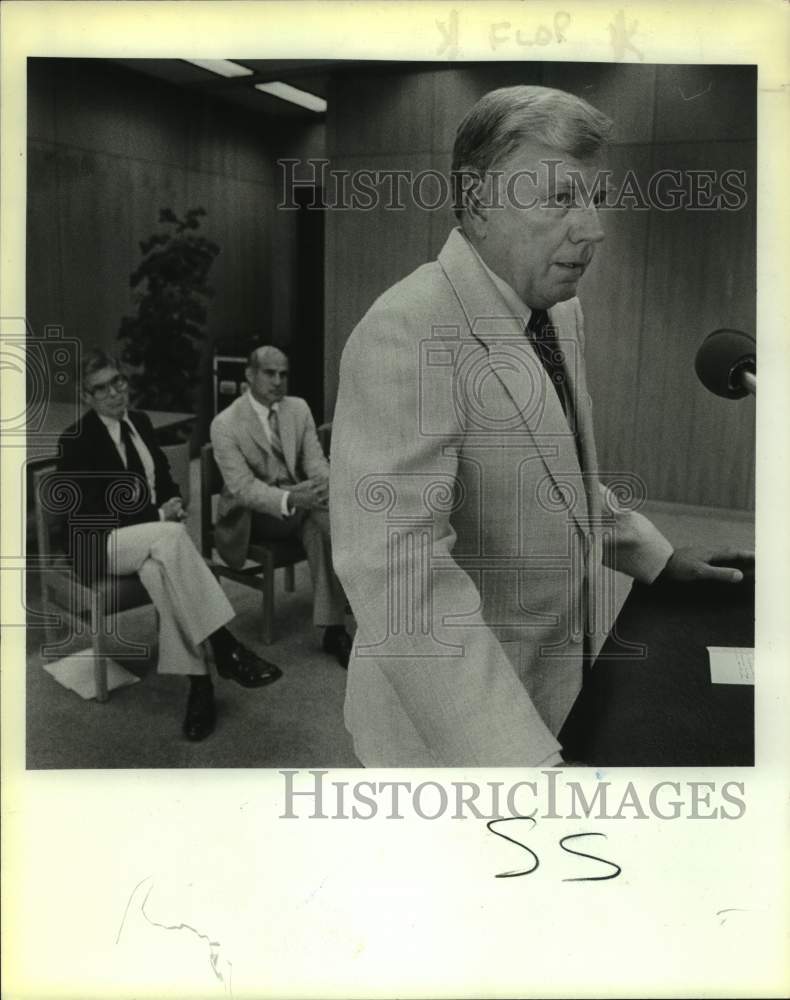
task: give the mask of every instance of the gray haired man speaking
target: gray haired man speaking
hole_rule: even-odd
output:
[[[611,123],[602,113],[574,95],[544,87],[518,86],[487,93],[468,113],[457,130],[452,167],[459,227],[451,232],[437,260],[418,269],[381,295],[351,334],[343,355],[334,428],[331,519],[335,565],[358,621],[344,711],[358,757],[365,766],[550,766],[564,762],[557,736],[581,688],[583,663],[589,659],[601,563],[650,583],[661,574],[677,579],[705,576],[737,581],[741,572],[708,564],[717,553],[676,550],[644,516],[618,507],[598,480],[595,445],[585,377],[582,313],[575,293],[604,235],[595,198],[596,175]]]

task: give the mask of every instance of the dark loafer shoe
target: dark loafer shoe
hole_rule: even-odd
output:
[[[216,712],[213,693],[213,688],[210,683],[198,686],[193,685],[190,691],[183,727],[183,733],[188,740],[196,742],[202,740],[211,734],[214,729],[216,720]]]
[[[352,639],[342,625],[335,627],[329,627],[325,629],[322,647],[325,652],[334,656],[344,669],[348,668],[352,647]]]
[[[233,649],[215,657],[215,661],[218,674],[225,679],[230,679],[247,688],[254,688],[261,687],[274,682],[282,676],[282,672],[277,666],[262,659],[241,644],[237,644]]]

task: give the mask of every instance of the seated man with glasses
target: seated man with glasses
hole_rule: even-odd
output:
[[[58,470],[79,492],[79,504],[73,516],[95,526],[104,542],[96,552],[75,553],[75,571],[89,583],[106,574],[126,575],[137,573],[159,614],[159,672],[188,676],[191,685],[182,732],[194,742],[210,735],[215,723],[213,688],[203,644],[210,646],[218,673],[246,687],[260,687],[277,679],[282,673],[241,645],[226,627],[235,616],[232,607],[181,523],[187,515],[164,453],[155,440],[152,424],[144,412],[129,410],[129,386],[115,359],[95,348],[84,355],[81,367],[81,395],[89,409],[60,439]]]

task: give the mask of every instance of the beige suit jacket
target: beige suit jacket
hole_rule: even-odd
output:
[[[580,689],[584,647],[595,620],[595,594],[602,560],[645,581],[654,579],[673,550],[664,537],[639,513],[614,510],[598,481],[591,411],[584,375],[582,315],[577,299],[559,304],[549,311],[562,347],[576,436],[569,428],[557,396],[517,320],[459,230],[452,232],[437,261],[423,266],[381,296],[352,333],[343,354],[333,432],[330,510],[335,567],[359,624],[346,689],[345,718],[362,762],[387,766],[526,766],[551,761],[559,748],[556,737]]]
[[[215,534],[217,550],[228,565],[238,569],[244,564],[249,543],[252,510],[278,518],[282,518],[282,497],[288,488],[272,483],[274,460],[268,438],[246,392],[213,419],[210,432],[216,462],[223,476],[224,484],[219,500]],[[314,420],[306,401],[298,397],[285,396],[278,404],[279,430],[287,469],[294,484],[308,478],[329,477],[329,465],[317,436]]]

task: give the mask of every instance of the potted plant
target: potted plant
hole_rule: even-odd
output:
[[[135,289],[136,313],[123,317],[118,337],[123,343],[122,358],[131,368],[130,378],[134,405],[141,408],[168,411],[193,412],[202,344],[206,337],[207,301],[214,293],[207,280],[213,261],[220,251],[217,245],[198,232],[205,208],[190,208],[181,219],[169,208],[160,209],[159,222],[162,228],[140,243],[143,259],[130,277],[130,286]]]

